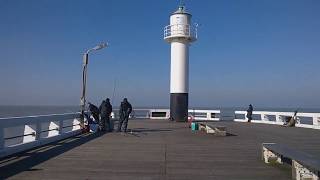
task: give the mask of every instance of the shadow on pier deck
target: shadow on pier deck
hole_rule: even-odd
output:
[[[131,120],[128,127],[133,130],[133,134],[111,133],[99,135],[95,134],[78,136],[24,153],[16,157],[7,158],[0,161],[0,178],[23,179],[128,179],[227,179],[291,179],[291,173],[289,168],[280,168],[264,164],[261,158],[261,142],[274,142],[287,145],[320,157],[320,147],[319,143],[320,131],[316,130],[300,128],[286,128],[274,125],[228,122],[216,122],[227,126],[230,136],[225,137],[217,137],[200,132],[192,133],[185,123],[173,123],[166,120]]]

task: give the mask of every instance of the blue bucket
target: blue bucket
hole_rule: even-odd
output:
[[[191,125],[191,130],[193,131],[197,131],[198,129],[198,124],[194,122],[192,122]]]

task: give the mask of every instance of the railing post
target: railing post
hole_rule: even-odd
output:
[[[207,114],[207,120],[210,120],[211,118],[211,113],[209,112],[205,113]]]
[[[0,127],[0,150],[4,148],[4,128],[2,127]]]
[[[265,119],[265,114],[261,114],[260,117],[261,115],[261,121],[267,121],[266,117]]]
[[[282,121],[282,119],[281,119],[279,114],[276,114],[276,121],[277,123],[281,123]]]
[[[36,126],[35,130],[36,128],[35,132],[36,136],[35,135],[35,140],[39,140],[41,137],[41,123],[38,119],[37,121]]]
[[[320,122],[320,117],[316,115],[314,115],[313,118],[313,126],[315,127],[319,127],[320,123],[319,120]]]
[[[58,124],[59,128],[58,126],[59,130],[59,135],[62,135],[63,133],[63,120],[59,120],[59,126]]]

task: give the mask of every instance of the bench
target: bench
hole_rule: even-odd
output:
[[[207,133],[209,134],[213,134],[219,136],[226,136],[227,132],[225,131],[227,131],[225,126],[217,126],[213,124],[215,123],[202,122],[197,123],[199,124],[199,130],[203,130]]]
[[[263,143],[262,146],[262,156],[265,163],[275,162],[278,163],[282,164],[287,161],[292,165],[292,179],[303,180],[309,179],[312,180],[319,180],[320,170],[320,159],[305,153],[294,150],[285,146],[274,143]]]

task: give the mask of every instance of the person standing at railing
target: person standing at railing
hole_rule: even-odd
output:
[[[110,102],[110,100],[108,97],[106,100],[106,115],[107,113],[106,120],[106,127],[105,127],[107,132],[113,131],[112,130],[111,124],[110,122],[110,118],[112,111],[112,106]]]
[[[248,118],[248,122],[251,122],[252,119],[253,107],[250,103],[248,110],[247,108],[247,113],[246,117]]]
[[[107,109],[107,105],[105,104],[107,104],[105,100],[103,100],[99,108],[100,112],[99,130],[102,131],[106,131],[106,122],[108,114]]]
[[[124,98],[123,102],[121,102],[119,113],[120,117],[118,127],[117,132],[121,132],[121,128],[122,126],[122,131],[125,132],[127,131],[127,127],[130,114],[132,111],[132,106],[127,100],[127,98]]]
[[[97,124],[98,122],[99,124],[99,117],[100,111],[98,107],[94,105],[89,102],[88,105],[89,103],[89,110],[91,113],[93,117]]]
[[[119,110],[119,119],[118,123],[117,132],[121,132],[121,129],[124,117],[122,116],[124,116],[123,111],[123,103],[125,102],[121,102]]]

